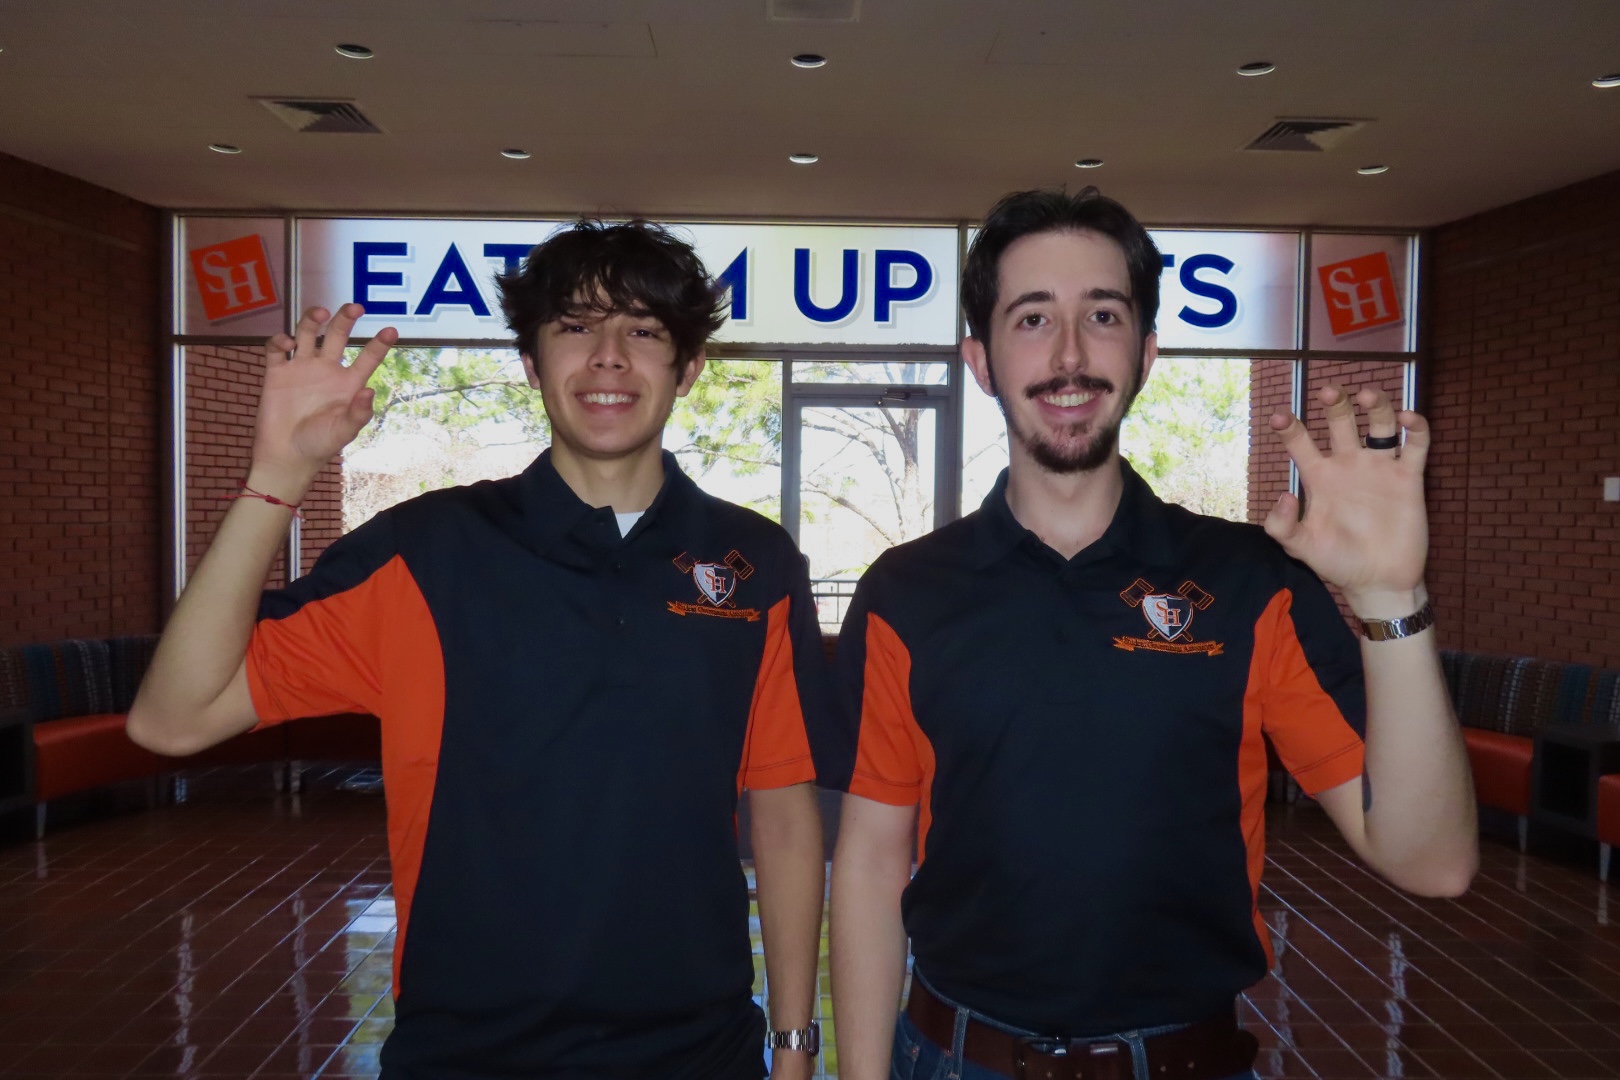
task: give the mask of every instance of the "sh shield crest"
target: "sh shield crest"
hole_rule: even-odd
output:
[[[684,574],[689,574],[697,588],[701,602],[695,603],[671,600],[667,602],[667,610],[679,616],[696,615],[757,621],[762,613],[757,609],[736,607],[731,598],[738,583],[753,575],[755,569],[738,551],[732,550],[719,562],[698,562],[684,552],[673,560],[674,566]]]
[[[713,563],[695,563],[692,569],[692,576],[704,598],[711,604],[717,606],[723,605],[730,597],[735,588],[737,580],[736,573],[729,566]]]
[[[1128,651],[1140,650],[1175,653],[1200,653],[1211,656],[1221,655],[1224,647],[1220,642],[1195,640],[1189,630],[1196,612],[1206,610],[1214,601],[1214,597],[1189,580],[1183,583],[1176,593],[1159,592],[1149,583],[1139,578],[1119,596],[1128,606],[1139,608],[1149,628],[1147,637],[1114,637],[1113,646]]]
[[[1189,627],[1195,610],[1191,601],[1186,597],[1175,594],[1152,594],[1142,598],[1141,609],[1152,628],[1168,641],[1173,641]]]

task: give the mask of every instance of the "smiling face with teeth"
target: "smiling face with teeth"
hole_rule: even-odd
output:
[[[625,459],[659,461],[662,432],[677,398],[687,394],[705,366],[700,354],[682,367],[677,366],[677,349],[662,322],[642,310],[600,312],[582,304],[577,313],[556,318],[539,328],[532,353],[524,355],[524,367],[531,385],[540,391],[551,427],[553,454],[566,473],[566,460],[603,462]]]
[[[962,351],[982,390],[996,397],[1007,419],[1010,452],[1052,473],[1090,472],[1115,459],[1120,426],[1156,355],[1156,336],[1140,332],[1125,256],[1119,244],[1097,232],[1063,229],[1026,235],[1008,246],[999,261],[999,287],[986,341],[966,338]]]

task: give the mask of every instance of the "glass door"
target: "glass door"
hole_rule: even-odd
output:
[[[835,633],[858,578],[885,549],[922,536],[945,522],[954,495],[946,483],[955,474],[942,463],[941,451],[955,443],[942,437],[951,420],[951,364],[931,359],[903,361],[791,361],[783,433],[785,469],[783,521],[807,557],[823,631]]]

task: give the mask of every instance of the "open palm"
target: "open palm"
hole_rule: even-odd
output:
[[[399,335],[389,327],[369,341],[352,364],[344,365],[344,353],[355,322],[365,313],[361,305],[351,304],[341,307],[334,317],[320,307],[305,310],[292,337],[281,333],[270,339],[265,348],[266,369],[257,422],[254,450],[254,465],[311,472],[318,471],[349,443],[371,417],[374,392],[365,385]]]
[[[1271,419],[1299,473],[1306,500],[1303,516],[1293,495],[1282,496],[1265,521],[1266,531],[1293,556],[1304,562],[1323,579],[1341,588],[1354,606],[1357,595],[1411,591],[1421,583],[1429,544],[1423,485],[1423,471],[1430,440],[1428,423],[1414,411],[1397,413],[1382,390],[1363,390],[1353,399],[1337,386],[1328,386],[1318,394],[1329,421],[1329,453],[1321,452],[1298,417],[1277,415]],[[1369,436],[1375,440],[1391,438],[1404,428],[1407,441],[1399,448],[1378,449],[1363,446],[1357,432],[1355,403],[1367,411]]]

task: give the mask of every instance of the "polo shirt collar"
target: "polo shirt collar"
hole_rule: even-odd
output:
[[[1117,554],[1134,561],[1158,565],[1170,565],[1177,561],[1176,537],[1170,521],[1168,508],[1122,456],[1118,461],[1124,483],[1121,498],[1108,528],[1100,538],[1068,561],[1070,565],[1089,563]],[[974,540],[975,566],[985,569],[1025,542],[1050,552],[1044,543],[1014,517],[1006,498],[1008,470],[1004,469],[981,505]]]
[[[548,447],[519,477],[525,527],[541,554],[567,562],[589,564],[595,556],[619,545],[622,539],[612,507],[592,507],[585,503],[557,472]],[[661,518],[672,518],[677,525],[689,515],[698,487],[680,468],[673,454],[663,450],[661,457],[665,478],[657,494],[631,532],[632,537],[653,526]]]

